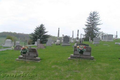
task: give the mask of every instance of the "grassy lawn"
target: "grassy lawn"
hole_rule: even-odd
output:
[[[4,45],[5,38],[4,37],[0,37],[0,47],[3,43]]]
[[[51,48],[50,46],[48,47],[47,45],[46,49],[40,49],[38,50],[39,56],[42,60],[40,62],[24,61],[16,61],[16,57],[17,59],[20,54],[20,51],[9,50],[7,51],[1,51],[0,54],[0,80],[120,80],[120,60],[117,58],[120,58],[120,45],[115,45],[115,41],[113,42],[99,42],[101,43],[97,46],[94,45],[88,42],[83,42],[89,44],[92,48],[92,57],[93,55],[95,59],[94,60],[76,59],[72,60],[68,60],[68,57],[70,57],[70,54],[73,54],[73,43],[71,46],[67,46],[53,45]]]

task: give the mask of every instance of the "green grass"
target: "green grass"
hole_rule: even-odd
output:
[[[83,42],[89,44],[92,48],[92,57],[93,55],[95,59],[94,60],[76,59],[72,60],[68,60],[68,57],[70,57],[70,54],[73,54],[73,44],[70,46],[66,46],[54,45],[51,47],[47,46],[46,49],[40,49],[38,50],[39,56],[42,60],[39,62],[27,61],[16,61],[15,59],[20,55],[20,51],[9,50],[7,51],[1,51],[0,54],[0,80],[120,80],[120,60],[117,58],[120,58],[120,47],[119,45],[115,45],[115,42],[100,42],[100,44],[96,46],[87,42]]]
[[[5,39],[6,38],[2,37],[0,39],[0,45],[4,44]]]

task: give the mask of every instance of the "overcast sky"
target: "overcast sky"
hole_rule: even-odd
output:
[[[72,36],[72,31],[74,31],[74,37],[76,37],[78,28],[80,33],[84,34],[84,32],[83,28],[85,28],[85,26],[87,18],[88,17],[90,12],[95,11],[99,12],[99,14],[102,25],[98,26],[98,27],[102,29],[99,31],[104,31],[102,32],[115,35],[117,30],[118,32],[118,38],[120,34],[120,1],[118,0],[0,0],[0,32],[6,31],[8,32],[27,33],[29,34],[30,33],[34,32],[34,29],[41,24],[44,24],[45,27],[48,32],[48,34],[55,36],[57,36],[57,32],[59,27],[60,29],[60,36],[62,36],[62,34]]]

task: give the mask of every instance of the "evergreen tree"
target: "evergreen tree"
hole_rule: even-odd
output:
[[[34,33],[32,33],[30,37],[32,41],[32,43],[36,43],[34,42],[38,40],[36,39],[40,39],[40,43],[46,43],[49,36],[50,35],[45,34],[48,32],[44,30],[46,30],[43,24],[41,24],[41,25],[35,28]]]
[[[99,25],[102,25],[98,22],[100,22],[99,18],[100,19],[98,12],[94,11],[90,13],[88,18],[87,19],[86,25],[85,23],[86,28],[84,28],[85,36],[85,40],[87,40],[88,42],[89,38],[90,36],[92,41],[94,37],[96,37],[99,32],[100,28],[96,27]]]

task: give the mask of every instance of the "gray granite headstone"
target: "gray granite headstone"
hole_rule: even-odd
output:
[[[70,46],[70,40],[69,36],[65,36],[64,35],[63,40],[62,46]]]
[[[21,50],[22,46],[20,45],[16,45],[14,49],[15,50]]]
[[[37,45],[40,44],[40,39],[37,39]]]
[[[37,40],[34,45],[37,46]]]
[[[55,44],[58,45],[60,45],[60,40],[56,40]]]
[[[93,44],[99,44],[100,40],[99,38],[93,38]]]
[[[105,35],[102,36],[102,41],[113,41],[113,35],[109,34]]]
[[[49,38],[46,44],[46,46],[52,46],[52,42],[53,42],[52,38]]]
[[[20,41],[16,41],[15,45],[20,45]]]
[[[5,44],[1,46],[5,47],[12,47],[13,45],[13,43],[11,39],[6,39],[5,43],[3,43]]]
[[[89,59],[93,60],[94,58],[95,57],[91,56],[91,47],[89,45],[85,44],[76,44],[74,47],[74,54],[70,54],[72,55],[67,59],[77,59],[75,58],[82,59]],[[85,52],[84,50],[83,54],[80,54],[78,50],[77,51],[77,46],[80,46],[78,47],[83,46],[85,47]]]
[[[37,42],[37,49],[41,49],[40,48],[44,49],[45,48],[43,44],[40,43],[40,39],[38,39]]]
[[[38,53],[36,49],[34,48],[29,48],[28,52],[26,54],[22,54],[15,60],[27,60],[36,61],[40,61],[40,58],[38,57]]]

